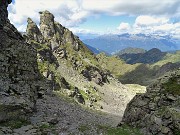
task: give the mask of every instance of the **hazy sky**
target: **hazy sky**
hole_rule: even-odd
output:
[[[75,33],[92,34],[104,34],[113,33],[117,34],[124,33],[140,33],[151,34],[170,35],[180,39],[180,0],[14,0],[12,4],[9,5],[9,18],[14,25],[21,31],[25,31],[27,23],[26,24],[27,17],[31,17],[39,25],[39,11],[48,10],[54,14],[55,20],[59,22],[63,25],[67,27]]]

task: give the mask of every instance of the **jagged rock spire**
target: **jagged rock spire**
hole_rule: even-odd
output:
[[[28,24],[27,25],[26,33],[28,37],[32,40],[36,41],[37,42],[43,43],[43,38],[42,34],[37,26],[35,22],[33,22],[31,18],[28,18],[27,21]]]
[[[40,32],[41,30],[43,37],[49,39],[47,38],[52,38],[55,33],[55,28],[54,19],[54,15],[50,13],[50,12],[46,10],[47,11],[39,12],[40,14]]]

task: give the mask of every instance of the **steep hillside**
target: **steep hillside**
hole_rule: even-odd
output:
[[[167,63],[161,66],[155,66],[147,64],[141,64],[134,69],[136,70],[131,70],[133,71],[127,73],[122,76],[119,77],[119,80],[124,84],[130,84],[128,83],[133,84],[139,84],[145,86],[147,86],[154,82],[156,79],[162,76],[167,72],[175,70],[180,67],[180,63],[174,63],[168,62],[170,63]]]
[[[146,50],[149,50],[153,48],[157,48],[163,51],[177,50],[180,49],[179,46],[178,42],[172,41],[174,40],[168,37],[157,37],[149,35],[139,34],[131,34],[125,33],[127,34],[117,35],[103,35],[93,39],[89,39],[83,40],[84,43],[96,48],[101,49],[111,54],[111,53],[115,53],[120,50],[124,49],[128,47],[138,48],[142,48]]]
[[[141,128],[141,132],[146,135],[158,134],[167,135],[178,135],[180,132],[180,111],[179,107],[180,97],[180,69],[176,71],[171,73],[168,73],[163,77],[157,80],[157,82],[147,88],[147,92],[144,94],[140,94],[136,95],[133,99],[128,105],[124,114],[123,119],[121,124],[118,125],[124,124],[133,126],[137,128]]]
[[[127,64],[122,60],[116,56],[108,56],[103,53],[99,54],[96,56],[98,60],[98,61],[102,68],[110,71],[115,77],[119,77],[125,75],[125,74],[135,70],[137,66],[141,65],[139,64],[135,64],[133,65]]]
[[[159,61],[153,64],[153,65],[157,65],[161,66],[165,64],[170,62],[175,63],[176,63],[180,62],[180,51],[177,51],[173,53],[168,53]]]
[[[83,84],[82,83],[81,88],[77,85],[80,85],[82,80],[92,81],[99,85],[102,85],[107,82],[107,73],[100,68],[97,61],[95,56],[77,37],[73,35],[73,33],[58,23],[54,21],[54,17],[49,11],[40,12],[40,30],[37,26],[29,17],[28,22],[26,39],[28,43],[32,44],[38,51],[38,65],[40,71],[47,79],[51,80],[54,90],[58,91],[62,89],[68,89],[64,91],[64,92],[73,96],[78,102],[85,104],[84,99],[85,100],[82,94],[85,94],[84,96],[88,96],[87,99],[91,97],[84,92],[80,92],[79,87],[82,91]],[[86,86],[91,88],[93,86]],[[78,77],[79,75],[79,81]]]
[[[127,62],[125,63],[132,64],[139,63],[150,64],[155,63],[163,59],[167,53],[163,52],[162,52],[158,49],[156,48],[154,48],[146,52],[142,53],[127,53],[120,55],[118,55],[119,57],[125,61]]]
[[[135,69],[130,72],[127,73],[122,76],[119,77],[119,80],[123,83],[134,83],[142,85],[148,85],[152,83],[158,78],[162,76],[167,72],[172,71],[180,67],[180,58],[179,51],[178,51],[174,53],[168,53],[158,61],[154,63],[150,64],[139,64]],[[157,58],[159,59],[162,54],[163,53],[159,53],[161,55],[154,59],[158,60],[157,59]],[[156,54],[157,55],[158,55],[158,53]],[[154,57],[153,54],[152,56]],[[143,57],[142,58],[143,60]]]

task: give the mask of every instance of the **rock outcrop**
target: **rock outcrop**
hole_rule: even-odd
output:
[[[97,60],[91,51],[80,41],[78,37],[74,35],[71,31],[64,27],[60,24],[54,20],[54,15],[52,14],[48,11],[42,11],[44,12],[40,12],[40,30],[37,26],[29,17],[27,21],[28,23],[26,33],[26,39],[28,43],[33,44],[36,49],[37,47],[39,63],[48,63],[47,67],[54,64],[56,69],[57,69],[61,62],[66,63],[67,66],[72,67],[80,73],[87,71],[88,75],[84,75],[89,81],[93,81],[98,84],[101,85],[105,82],[107,81],[107,77],[106,73],[101,70],[99,65],[98,64]]]
[[[26,33],[29,38],[37,42],[42,43],[44,42],[44,39],[39,29],[35,23],[33,22],[31,18],[28,18],[27,21],[28,25],[27,26]]]
[[[27,44],[21,35],[16,29],[10,22],[8,18],[7,6],[13,1],[9,0],[3,0],[0,4],[0,60],[0,123],[15,120],[22,119],[26,119],[27,115],[35,110],[36,99],[38,96],[38,88],[39,90],[38,82],[40,78],[40,74],[39,74],[37,62],[36,51],[31,45]]]
[[[161,135],[175,135],[179,133],[180,131],[180,78],[180,69],[176,71],[168,74],[162,78],[159,79],[156,83],[152,85],[147,88],[147,93],[143,94],[140,94],[134,97],[134,98],[128,105],[125,112],[124,113],[123,119],[121,124],[126,124],[131,126],[140,128],[142,132],[146,135],[150,135],[154,134]]]

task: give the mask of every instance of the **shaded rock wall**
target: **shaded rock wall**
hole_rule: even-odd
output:
[[[3,122],[9,120],[21,118],[26,118],[27,114],[31,112],[35,109],[35,105],[37,96],[37,91],[39,88],[37,81],[40,79],[40,75],[38,71],[36,50],[32,48],[29,44],[25,43],[20,33],[16,29],[10,22],[8,19],[7,5],[11,3],[11,0],[4,0],[0,5],[0,16],[1,20],[0,25],[1,23],[0,32],[0,122]]]

